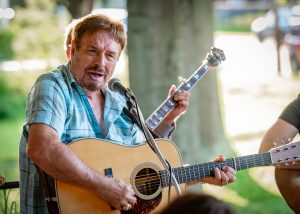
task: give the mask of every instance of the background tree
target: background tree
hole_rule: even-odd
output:
[[[57,3],[64,5],[67,8],[71,15],[73,19],[76,19],[88,14],[89,13],[92,11],[93,7],[94,0],[57,0]]]
[[[159,0],[155,1],[147,0],[142,1],[136,0],[127,0],[128,14],[128,45],[129,67],[129,76],[130,86],[137,96],[142,111],[146,118],[155,110],[166,97],[168,90],[172,83],[178,83],[177,76],[182,76],[188,78],[200,65],[213,44],[213,32],[212,1],[208,0],[203,1],[193,0],[179,1],[181,0]],[[228,153],[229,151],[227,142],[224,135],[219,105],[217,74],[216,72],[211,72],[207,74],[193,90],[190,106],[187,112],[179,122],[173,141],[178,145],[184,160],[189,163],[209,160],[218,153]]]

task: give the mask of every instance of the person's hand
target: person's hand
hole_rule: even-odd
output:
[[[165,119],[166,120],[171,123],[174,123],[181,115],[185,113],[189,105],[189,102],[191,94],[189,91],[180,91],[175,94],[174,99],[177,103],[173,110],[169,113]],[[174,85],[173,84],[169,90],[169,96],[173,95],[176,90],[176,86]]]
[[[233,168],[226,166],[224,166],[221,170],[217,168],[214,169],[214,177],[205,178],[201,180],[203,182],[212,184],[220,186],[222,186],[235,181],[236,177],[236,172]],[[212,161],[220,162],[225,161],[225,156],[223,155],[219,155]]]
[[[133,190],[131,185],[127,185],[124,181],[111,178],[108,178],[108,181],[105,186],[105,189],[100,189],[102,197],[106,201],[113,207],[116,209],[120,210],[124,210],[126,211],[131,209],[136,202],[137,200],[135,196],[133,195],[135,194]]]

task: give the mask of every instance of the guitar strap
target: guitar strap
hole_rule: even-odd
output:
[[[132,112],[133,111],[128,110],[125,106],[123,109],[123,110],[126,115],[135,123],[137,124],[141,131],[142,130],[143,130],[140,123],[139,123],[137,118],[136,117]],[[149,128],[149,130],[154,138],[158,138],[158,136],[156,136]],[[154,153],[155,151],[153,147],[150,143],[147,143],[153,151]],[[127,106],[129,106],[129,109],[131,105],[130,102],[127,102]]]
[[[60,213],[59,210],[58,202],[55,190],[55,184],[54,179],[43,171],[36,165],[35,166],[38,173],[39,177],[43,184],[45,197],[48,210],[49,214],[58,214]]]

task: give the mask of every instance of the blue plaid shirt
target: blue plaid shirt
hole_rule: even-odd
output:
[[[26,152],[28,128],[30,124],[37,123],[41,123],[46,124],[56,130],[62,142],[67,144],[76,139],[85,138],[98,138],[110,140],[115,143],[132,146],[140,144],[145,141],[144,136],[140,129],[130,119],[123,111],[126,101],[124,97],[117,92],[113,92],[106,88],[103,91],[105,96],[104,115],[104,127],[105,133],[101,132],[91,107],[85,94],[75,80],[70,71],[70,63],[60,66],[53,72],[41,75],[36,82],[29,95],[27,101],[26,122],[23,129],[23,134],[20,141],[19,161],[20,173],[20,207],[21,213],[48,213],[46,205],[43,187],[38,176],[34,163],[28,158]],[[173,127],[162,128],[171,134]]]

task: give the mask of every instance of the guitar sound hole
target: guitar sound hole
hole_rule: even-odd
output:
[[[158,175],[156,171],[150,168],[144,168],[146,169],[142,169],[136,176],[136,184],[135,182],[138,191],[142,194],[145,195],[151,195],[153,194],[159,189],[160,185],[160,180]]]
[[[132,178],[133,178],[131,183],[136,194],[141,198],[145,200],[147,200],[155,198],[161,191],[161,181],[159,173],[159,169],[154,165],[146,163],[141,165],[135,169]]]

